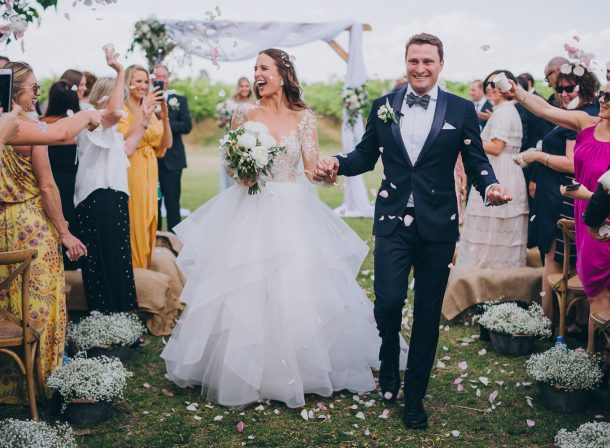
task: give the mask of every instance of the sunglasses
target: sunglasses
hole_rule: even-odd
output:
[[[571,85],[569,86],[556,86],[555,89],[556,93],[560,94],[564,92],[568,93],[572,93],[575,91],[576,87],[575,85]]]
[[[603,91],[599,91],[596,96],[598,102],[602,102],[607,103],[605,102],[610,102],[610,92]]]

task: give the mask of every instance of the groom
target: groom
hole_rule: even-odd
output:
[[[439,89],[437,81],[443,66],[443,44],[435,35],[419,34],[410,38],[406,46],[406,62],[408,86],[374,101],[363,138],[354,151],[345,156],[328,158],[319,161],[313,174],[316,180],[328,183],[334,182],[337,175],[354,176],[373,169],[380,155],[384,166],[384,173],[376,202],[373,232],[375,236],[375,300],[374,313],[381,340],[379,381],[384,401],[394,401],[400,387],[399,364],[399,335],[410,270],[414,268],[415,283],[414,314],[407,367],[404,380],[405,408],[402,418],[408,428],[426,428],[427,418],[422,402],[426,392],[435,356],[439,333],[440,312],[458,234],[457,204],[454,179],[454,169],[460,152],[468,176],[489,205],[502,205],[513,198],[498,182],[483,149],[476,112],[471,102]]]

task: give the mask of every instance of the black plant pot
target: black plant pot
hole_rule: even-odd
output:
[[[535,337],[530,335],[509,335],[493,331],[489,331],[492,345],[496,352],[503,355],[518,356],[522,356],[531,353],[534,347]]]
[[[61,406],[63,399],[57,391],[54,395],[54,404],[55,412],[64,420],[71,424],[84,426],[98,424],[108,420],[112,407],[112,402],[104,401],[96,402],[88,400],[74,399],[69,402],[63,412],[61,412]]]
[[[129,358],[130,354],[130,346],[99,346],[97,347],[93,347],[87,350],[87,357],[91,358],[101,356],[113,357],[118,358],[121,362],[125,362]]]
[[[540,396],[543,406],[552,411],[560,413],[576,413],[581,412],[585,409],[590,396],[590,391],[586,390],[581,390],[569,391],[551,386],[549,384],[542,382],[538,382]]]

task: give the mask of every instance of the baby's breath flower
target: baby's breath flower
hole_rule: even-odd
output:
[[[73,345],[76,351],[83,351],[100,345],[119,346],[127,346],[132,344],[147,331],[136,316],[125,313],[103,314],[97,311],[93,311],[90,316],[86,317],[76,324],[70,323],[68,327],[67,336],[69,343]]]
[[[74,437],[71,427],[66,423],[58,423],[54,427],[42,421],[7,419],[0,421],[0,448],[77,448],[77,444]]]
[[[607,448],[610,444],[610,423],[606,422],[592,422],[583,424],[574,431],[570,432],[565,429],[561,429],[557,434],[555,438],[555,444],[557,448]]]
[[[533,302],[527,310],[519,307],[516,303],[512,302],[506,303],[491,303],[484,306],[485,311],[475,319],[481,325],[489,330],[504,334],[512,335],[513,334],[538,336],[542,337],[551,335],[551,321],[543,314],[541,306]]]
[[[568,390],[588,390],[596,388],[600,381],[603,375],[602,371],[598,364],[599,359],[588,355],[584,350],[570,350],[564,351],[554,347],[545,352],[532,355],[526,363],[526,370],[528,375],[535,380]]]

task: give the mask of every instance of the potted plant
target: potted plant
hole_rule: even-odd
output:
[[[71,427],[66,423],[59,423],[52,426],[43,421],[25,420],[19,420],[10,418],[0,421],[0,448],[77,448],[77,444],[74,437]]]
[[[126,370],[119,359],[112,357],[101,356],[93,358],[87,358],[82,355],[78,355],[63,367],[54,369],[52,373],[47,380],[47,386],[56,390],[57,399],[60,403],[59,410],[65,420],[71,423],[79,425],[85,425],[103,422],[108,418],[113,400],[122,399],[127,380],[133,374]]]
[[[129,355],[129,349],[139,337],[145,333],[146,329],[136,316],[125,313],[104,314],[93,310],[90,316],[83,319],[78,323],[69,323],[67,334],[68,342],[72,352],[86,351],[89,357],[101,355],[118,357],[121,361],[125,361]]]
[[[598,359],[581,349],[573,350],[563,350],[558,347],[553,347],[545,352],[533,355],[529,358],[526,364],[527,374],[533,379],[538,382],[541,401],[545,407],[556,412],[569,413],[582,411],[587,403],[590,391],[598,387],[603,375]]]
[[[514,302],[506,302],[504,303],[494,303],[486,304],[484,312],[480,316],[475,316],[480,325],[489,330],[491,342],[494,350],[501,354],[520,356],[531,352],[533,348],[536,337],[551,336],[551,321],[543,315],[541,306],[533,302],[526,310]]]
[[[610,423],[606,422],[593,422],[583,424],[574,431],[570,432],[565,429],[561,429],[557,434],[555,438],[555,446],[558,448],[572,448],[576,447],[599,448],[607,448],[610,444]]]

